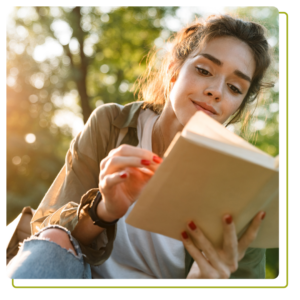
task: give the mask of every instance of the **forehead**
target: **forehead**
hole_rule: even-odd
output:
[[[244,42],[234,37],[218,37],[220,38],[215,38],[203,44],[191,57],[196,59],[204,53],[209,54],[214,57],[221,61],[223,66],[227,68],[233,68],[245,72],[251,78],[255,70],[255,60],[251,48]]]

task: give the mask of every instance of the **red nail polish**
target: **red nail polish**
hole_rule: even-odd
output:
[[[192,221],[187,225],[189,226],[191,230],[195,230],[196,228],[196,226],[194,222]]]
[[[120,178],[127,178],[127,174],[126,173],[122,173],[120,176]]]
[[[262,221],[265,217],[266,213],[264,212],[261,217],[261,219]]]
[[[145,159],[141,160],[141,164],[144,165],[148,165],[146,166],[150,165],[151,162],[148,160],[143,160]]]
[[[232,215],[231,217],[230,215],[226,217],[225,220],[225,221],[228,225],[232,223]]]
[[[153,156],[153,161],[157,163],[161,163],[162,162],[162,158],[161,158],[157,156]]]
[[[184,239],[188,239],[188,235],[184,230],[181,234]]]

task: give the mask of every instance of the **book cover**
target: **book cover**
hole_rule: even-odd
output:
[[[216,247],[221,247],[223,235],[222,216],[226,214],[231,214],[235,223],[238,236],[243,233],[256,213],[262,210],[266,211],[266,216],[255,241],[250,245],[251,247],[268,248],[278,247],[278,222],[279,218],[278,205],[278,170],[275,164],[276,159],[259,150],[231,132],[202,112],[197,112],[191,119],[182,132],[177,134],[165,154],[164,161],[144,189],[125,222],[131,225],[146,230],[158,233],[180,240],[180,235],[187,223],[193,220]]]

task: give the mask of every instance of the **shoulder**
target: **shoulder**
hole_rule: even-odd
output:
[[[113,120],[117,117],[124,107],[124,106],[121,105],[116,103],[107,103],[97,107],[92,113],[91,116],[91,118],[97,118],[95,119],[102,118],[106,118],[112,120]]]
[[[78,143],[82,145],[81,148],[86,147],[83,145],[91,145],[91,143],[102,143],[105,148],[106,144],[110,138],[111,134],[116,135],[115,130],[113,130],[113,123],[116,118],[121,112],[124,106],[114,103],[108,103],[100,106],[95,109],[91,114],[83,129],[79,135],[77,139]],[[82,148],[81,151],[84,152]]]
[[[94,110],[94,111],[91,117],[92,118],[103,121],[104,120],[108,121],[111,124],[118,128],[131,127],[136,127],[139,114],[144,102],[133,102],[123,106],[117,103],[113,103],[105,104]]]
[[[129,115],[127,116],[133,115],[142,108],[143,102],[139,101],[140,102],[132,102],[125,105],[123,105],[116,103],[107,103],[102,105],[98,107],[92,112],[91,117],[94,118],[102,117],[106,117],[112,120],[115,120],[119,115],[121,113],[124,115]]]

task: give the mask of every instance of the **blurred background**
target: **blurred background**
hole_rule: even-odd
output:
[[[205,18],[211,14],[231,13],[245,19],[259,22],[268,29],[268,40],[273,49],[274,57],[269,79],[275,83],[275,87],[265,92],[251,108],[253,116],[250,123],[243,135],[254,145],[273,156],[277,155],[279,150],[278,109],[278,9],[271,7],[221,7],[217,8],[185,7],[13,7],[7,12],[7,204],[7,225],[21,212],[23,206],[31,206],[35,210],[64,163],[64,158],[71,140],[80,132],[92,111],[104,103],[115,102],[123,104],[136,100],[131,90],[136,79],[145,70],[147,53],[154,47],[163,49],[159,54],[168,48],[167,39],[175,32],[197,18]],[[267,278],[276,278],[278,274],[278,249],[267,249]],[[228,126],[231,130],[241,135],[241,123]]]

